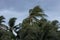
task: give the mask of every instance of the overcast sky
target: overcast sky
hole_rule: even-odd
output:
[[[7,21],[6,24],[8,23],[8,19],[12,17],[17,17],[18,18],[16,22],[18,24],[20,21],[21,23],[23,19],[27,17],[29,13],[28,14],[29,9],[30,9],[37,5],[41,6],[41,7],[48,16],[49,21],[50,20],[52,20],[56,19],[60,21],[60,0],[0,0],[0,15],[2,15],[7,18],[5,20]]]

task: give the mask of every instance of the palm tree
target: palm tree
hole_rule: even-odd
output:
[[[52,26],[50,26],[54,29],[53,30],[57,31],[57,30],[59,26],[59,21],[57,20],[53,20],[51,23]]]
[[[15,22],[17,18],[13,17],[15,18],[10,18],[9,22],[8,23],[8,24],[10,28],[11,33],[12,32],[14,25],[15,27]]]
[[[39,21],[39,19],[38,18],[44,18],[45,16],[48,16],[44,14],[43,10],[39,6],[34,7],[34,8],[29,10],[29,17],[26,18],[26,19],[24,19],[22,25],[23,28],[20,31],[22,31],[21,33],[23,33],[23,35],[25,35],[26,36],[26,34],[29,34],[29,33],[26,33],[27,30],[29,29],[32,30],[33,33],[36,33],[37,35],[36,35],[38,37],[37,35],[38,35],[39,30],[40,29],[39,26],[38,26],[37,21]],[[25,32],[25,34],[24,33]],[[24,32],[23,31],[24,31]]]
[[[33,22],[33,20],[37,21],[38,20],[37,17],[40,18],[41,17],[42,18],[48,15],[44,14],[43,10],[38,6],[33,7],[35,8],[29,10],[29,18],[30,22]]]
[[[39,21],[38,17],[39,18],[43,18],[48,15],[44,14],[43,10],[38,6],[33,7],[35,8],[29,10],[29,17],[28,17],[25,19],[24,19],[22,24],[26,26],[31,25],[32,25],[33,22]]]
[[[9,28],[4,24],[2,23],[6,21],[4,21],[5,17],[4,16],[0,16],[0,28],[4,30],[7,30]]]
[[[17,18],[13,17],[12,19],[11,17],[8,23],[8,24],[10,28],[9,30],[12,35],[11,34],[12,39],[16,40],[16,38],[13,32],[14,31],[15,23],[15,22]]]
[[[31,25],[33,21],[37,21],[39,19],[37,18],[42,18],[48,15],[44,14],[43,10],[38,6],[33,7],[35,8],[29,10],[29,17],[24,20],[23,21],[23,22],[27,20]]]
[[[0,16],[0,24],[1,26],[2,22],[6,22],[3,20],[6,18],[4,16]]]
[[[49,33],[49,36],[53,36],[57,39],[56,37],[57,37],[56,33],[57,34],[56,32],[58,27],[58,23],[60,23],[56,20],[53,20],[55,21],[45,23],[43,20],[43,22],[46,24],[43,29],[44,31],[41,36],[41,40],[45,40],[45,39],[48,35]],[[55,34],[56,35],[54,35],[54,34]]]
[[[10,28],[10,32],[11,32],[13,36],[12,36],[14,39],[15,40],[20,38],[18,34],[19,29],[18,31],[16,30],[21,28],[21,23],[20,23],[16,25],[15,24],[17,18],[13,17],[12,19],[11,17],[8,23]],[[13,32],[14,31],[17,35],[14,35]],[[18,28],[18,26],[19,26],[19,27]]]

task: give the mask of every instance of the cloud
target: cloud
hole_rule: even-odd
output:
[[[56,19],[60,21],[60,0],[43,0],[45,1],[41,1],[41,6],[46,14],[50,17],[47,18],[51,20],[56,20]]]
[[[4,15],[6,17],[6,21],[7,20],[12,17],[17,17],[18,18],[18,22],[20,22],[25,18],[28,16],[28,11],[31,7],[32,8],[37,5],[40,5],[44,11],[49,17],[47,18],[52,19],[56,19],[60,20],[59,18],[60,16],[60,0],[36,0],[38,1],[34,0],[24,0],[26,1],[22,0],[0,0],[0,15]]]
[[[24,19],[28,16],[28,12],[27,11],[21,12],[16,11],[7,9],[3,9],[1,10],[0,11],[0,15],[2,15],[6,18],[5,21],[6,19],[6,24],[8,24],[9,19],[13,17],[16,17],[17,19],[16,24],[21,23],[23,20]]]

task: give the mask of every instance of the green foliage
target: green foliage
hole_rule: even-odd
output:
[[[29,10],[29,17],[23,20],[23,23],[22,23],[22,29],[19,31],[20,34],[19,35],[20,35],[20,40],[54,40],[57,39],[57,35],[56,34],[58,33],[56,32],[58,27],[57,25],[57,23],[59,23],[57,20],[55,20],[51,22],[51,21],[48,20],[44,17],[47,16],[46,14],[43,13],[43,10],[39,6],[34,7],[34,8]],[[40,18],[40,20],[35,17],[39,17]],[[34,19],[34,18],[36,18]],[[36,20],[34,21],[34,20]],[[37,19],[37,20],[36,19]],[[32,25],[31,24],[32,24]],[[55,34],[55,35],[54,35]]]
[[[6,31],[4,30],[0,30],[0,40],[12,40],[13,38],[11,37],[13,37],[11,33],[11,32]]]
[[[3,20],[6,18],[4,16],[0,16],[0,24],[3,24],[1,23],[6,21]]]
[[[0,40],[60,40],[60,32],[57,31],[58,27],[59,27],[59,23],[58,20],[55,20],[51,21],[47,19],[46,18],[47,15],[45,14],[44,13],[42,9],[40,8],[42,7],[36,6],[34,8],[29,10],[29,16],[23,20],[23,22],[16,25],[15,26],[15,22],[17,18],[13,17],[12,19],[11,17],[8,23],[8,26],[10,27],[7,27],[11,29],[4,30],[0,28]],[[5,25],[4,24],[2,25],[2,22],[4,22],[3,18],[4,19],[6,19],[2,16],[0,16],[0,26],[7,26]],[[16,34],[17,32],[17,36],[16,37],[13,33],[13,30]],[[19,31],[16,30],[19,29]],[[19,27],[18,28],[18,26],[19,26]]]
[[[11,18],[8,23],[10,27],[13,27],[15,24],[16,18]]]

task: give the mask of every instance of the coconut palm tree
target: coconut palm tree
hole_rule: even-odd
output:
[[[0,16],[0,24],[1,26],[2,22],[6,22],[3,20],[6,18],[4,16]]]
[[[33,7],[35,8],[29,10],[29,16],[25,19],[24,19],[22,24],[25,26],[32,25],[34,21],[35,22],[40,20],[37,18],[43,18],[48,15],[44,14],[43,10],[38,6]]]
[[[49,36],[55,37],[57,40],[56,36],[57,37],[56,33],[57,34],[56,30],[57,32],[58,24],[59,22],[56,20],[55,20],[51,22],[47,22],[47,24],[44,22],[46,24],[43,29],[44,31],[41,36],[41,40],[45,40],[45,39],[48,35],[49,33]],[[55,34],[55,35],[54,36],[54,34]],[[50,39],[51,39],[51,38],[50,37]]]
[[[0,16],[0,28],[4,30],[7,30],[9,28],[4,24],[2,23],[6,21],[4,21],[5,17],[4,16]]]
[[[11,17],[8,23],[8,24],[10,28],[9,30],[12,35],[11,34],[12,39],[16,40],[16,38],[13,32],[14,31],[15,23],[15,22],[17,18],[13,17],[12,19]]]
[[[17,18],[13,17],[12,19],[11,17],[8,23],[9,26],[10,28],[11,33],[15,25],[15,22]]]
[[[44,14],[43,10],[39,6],[34,7],[34,8],[29,10],[29,16],[26,19],[24,19],[22,25],[23,28],[20,31],[22,31],[21,33],[23,33],[22,35],[24,35],[22,36],[23,37],[23,36],[26,37],[27,36],[26,34],[29,34],[29,32],[28,33],[26,33],[27,30],[29,29],[32,30],[33,33],[36,33],[37,35],[36,36],[39,37],[37,36],[38,35],[39,29],[40,29],[37,23],[40,20],[38,18],[44,18],[45,16],[48,16]],[[23,31],[25,31],[23,32]],[[25,34],[24,33],[25,32]],[[34,31],[34,32],[33,32]],[[38,32],[37,32],[38,31]]]
[[[32,22],[35,20],[36,22],[38,19],[36,18],[41,18],[46,16],[48,15],[44,14],[43,10],[38,6],[33,7],[35,8],[29,10],[29,17],[28,17],[31,23]]]
[[[13,37],[15,40],[21,38],[19,37],[18,32],[20,30],[21,27],[21,23],[18,24],[16,26],[15,23],[17,18],[13,17],[13,18],[10,18],[9,22],[8,22],[8,25],[9,25],[10,29],[9,29],[10,31],[13,34]],[[14,35],[13,30],[17,35]],[[19,26],[19,27],[18,26]],[[18,31],[17,31],[18,30]]]
[[[54,29],[53,30],[57,31],[57,30],[59,26],[59,21],[57,20],[53,20],[51,23],[52,26],[50,26]]]

